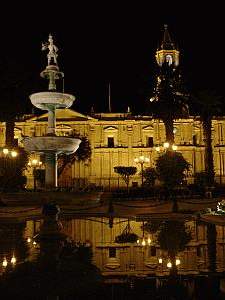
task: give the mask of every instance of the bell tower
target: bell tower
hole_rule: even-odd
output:
[[[164,25],[164,29],[163,38],[159,47],[156,52],[156,60],[159,66],[163,66],[162,65],[166,60],[169,64],[169,65],[173,64],[176,68],[179,64],[179,51],[175,48],[177,48],[173,42],[170,36],[168,29],[168,25]]]

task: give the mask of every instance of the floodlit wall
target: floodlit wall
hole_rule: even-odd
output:
[[[143,155],[149,158],[149,163],[144,164],[144,167],[154,166],[155,161],[160,154],[156,151],[156,145],[162,145],[165,140],[165,133],[164,124],[160,121],[147,116],[145,117],[131,117],[130,115],[106,114],[96,115],[88,119],[88,117],[77,119],[76,115],[71,115],[71,110],[65,110],[65,114],[62,119],[57,118],[57,135],[68,135],[74,132],[87,137],[91,143],[92,153],[91,161],[85,162],[75,162],[72,166],[65,168],[64,172],[59,180],[59,184],[63,186],[74,186],[82,188],[89,185],[100,186],[107,188],[120,187],[125,186],[124,182],[114,171],[114,166],[122,165],[127,166],[137,166],[138,170],[137,174],[131,179],[131,183],[141,184],[140,171],[140,165],[134,164],[134,158]],[[191,165],[191,169],[188,175],[188,181],[192,183],[192,177],[194,173],[204,170],[204,150],[203,131],[199,118],[183,119],[175,120],[174,124],[175,136],[175,143],[185,158]],[[225,178],[225,118],[213,119],[213,131],[212,142],[214,154],[214,161],[216,177],[217,181],[224,182]],[[16,122],[15,135],[18,145],[22,146],[22,140],[24,136],[41,136],[46,134],[47,125],[46,118],[32,118],[25,121]],[[2,122],[0,125],[0,144],[3,148],[5,139],[5,126]]]

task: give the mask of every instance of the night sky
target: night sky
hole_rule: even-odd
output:
[[[46,52],[40,52],[41,42],[47,41],[49,32],[51,32],[60,51],[58,59],[60,69],[65,72],[65,91],[74,94],[76,98],[73,108],[81,112],[89,112],[93,104],[95,111],[108,111],[108,83],[111,83],[112,111],[125,111],[129,105],[132,111],[144,112],[152,90],[155,67],[154,55],[163,33],[163,25],[168,24],[172,39],[178,44],[181,54],[180,58],[183,77],[190,92],[206,88],[214,90],[220,95],[224,95],[224,38],[224,17],[219,14],[220,7],[204,7],[198,10],[194,7],[180,7],[180,11],[167,3],[165,7],[152,7],[150,1],[145,4],[110,5],[110,2],[100,5],[84,3],[83,7],[79,7],[75,1],[71,7],[62,3],[46,8],[46,4],[35,2],[25,9],[15,7],[2,11],[2,17],[0,21],[1,41],[0,58],[1,72],[0,77],[12,73],[21,78],[25,78],[26,83],[20,100],[22,105],[27,106],[30,110],[29,93],[42,90],[46,86],[39,75],[47,63]]]

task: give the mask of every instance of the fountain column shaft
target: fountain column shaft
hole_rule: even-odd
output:
[[[57,154],[55,153],[53,153],[49,152],[51,153],[46,153],[45,158],[46,162],[45,167],[46,165],[46,170],[45,177],[46,175],[45,182],[46,188],[53,188],[57,187]]]
[[[55,108],[51,108],[50,110],[49,108],[48,115],[48,123],[47,134],[51,135],[55,135],[56,129],[56,123]]]

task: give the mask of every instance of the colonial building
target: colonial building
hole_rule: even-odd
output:
[[[123,186],[124,182],[114,171],[114,167],[119,165],[128,166],[137,166],[139,172],[142,167],[133,160],[141,155],[149,158],[149,162],[145,163],[144,167],[154,166],[155,160],[161,152],[158,151],[165,141],[165,128],[163,122],[149,115],[143,116],[136,115],[130,112],[120,113],[92,113],[88,116],[69,109],[62,110],[58,109],[56,113],[57,123],[57,135],[69,135],[73,133],[77,133],[81,136],[87,137],[90,142],[92,153],[91,160],[84,162],[76,162],[66,168],[59,179],[59,185],[64,186],[77,186],[81,187],[90,186],[98,186],[109,188]],[[191,165],[191,171],[187,174],[189,182],[195,173],[204,170],[204,153],[205,149],[204,145],[202,125],[199,117],[190,117],[174,120],[175,143],[177,150],[181,152]],[[214,162],[216,177],[218,181],[223,182],[225,163],[225,117],[222,117],[213,119],[213,133],[212,142],[214,154]],[[41,136],[46,134],[47,124],[47,113],[40,116],[26,116],[15,124],[15,138],[18,142],[18,145],[23,146],[22,141],[24,136]],[[156,53],[156,61],[160,67],[165,60],[170,63],[174,63],[175,67],[179,65],[179,52],[176,48],[170,37],[167,27],[165,28],[163,40],[159,48]],[[0,146],[4,148],[5,142],[5,123],[0,123]],[[140,185],[142,180],[138,171],[131,181],[132,185]],[[28,187],[32,183],[31,174],[32,172],[28,170]]]

